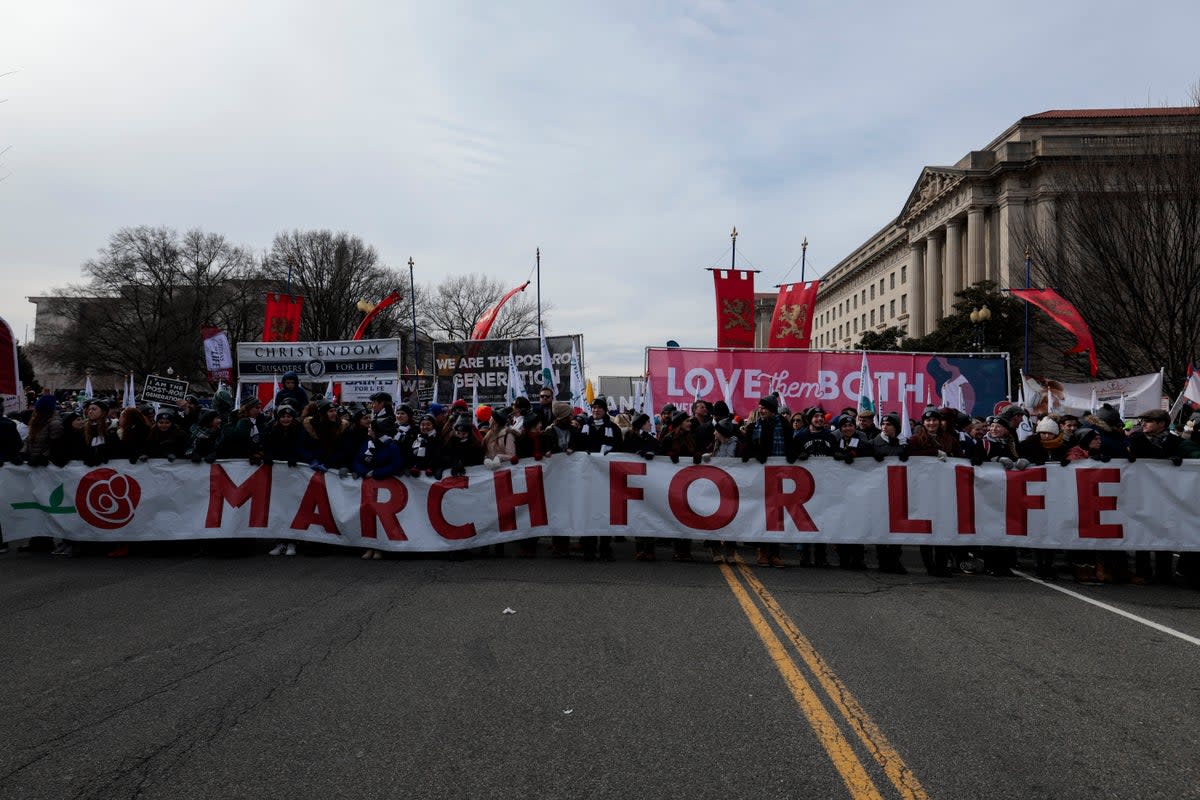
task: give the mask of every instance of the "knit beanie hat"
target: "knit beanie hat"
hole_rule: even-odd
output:
[[[1060,427],[1055,420],[1048,416],[1041,419],[1036,426],[1036,431],[1038,434],[1047,433],[1057,436],[1060,432]]]

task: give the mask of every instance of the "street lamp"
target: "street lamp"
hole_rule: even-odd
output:
[[[986,344],[985,330],[986,324],[991,319],[991,310],[986,306],[971,311],[969,316],[970,320],[973,325],[972,344],[973,349],[981,351],[985,348]]]

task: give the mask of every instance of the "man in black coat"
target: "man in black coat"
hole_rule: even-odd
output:
[[[1167,412],[1160,409],[1154,409],[1142,415],[1140,429],[1131,432],[1128,437],[1129,462],[1133,462],[1140,458],[1170,461],[1177,466],[1182,463],[1181,450],[1182,440],[1178,435],[1168,430],[1170,418]],[[1135,551],[1135,572],[1133,582],[1139,584],[1154,582],[1165,584],[1172,584],[1174,568],[1172,551],[1153,551],[1153,571],[1151,567],[1151,551]]]

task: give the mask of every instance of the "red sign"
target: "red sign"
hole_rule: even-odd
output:
[[[788,348],[807,349],[810,345],[813,315],[819,280],[806,283],[781,285],[772,319],[768,342],[769,348]]]
[[[716,341],[717,347],[753,347],[755,330],[754,307],[754,272],[742,270],[723,270],[713,269],[716,298],[716,310],[717,328]]]

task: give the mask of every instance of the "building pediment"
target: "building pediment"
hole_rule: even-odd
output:
[[[959,186],[964,178],[966,171],[943,167],[925,167],[922,172],[903,207],[899,217],[900,223],[905,224],[921,214]]]

